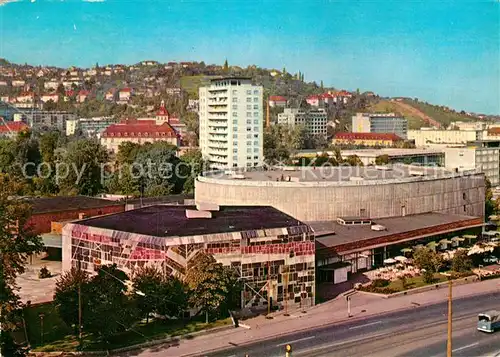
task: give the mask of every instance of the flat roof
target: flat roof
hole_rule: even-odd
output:
[[[125,202],[128,204],[140,204],[141,202],[144,204],[149,204],[172,203],[183,203],[187,199],[194,199],[194,194],[179,194],[177,195],[172,195],[156,197],[152,197],[136,198],[124,200],[121,202]]]
[[[381,149],[370,149],[348,150],[342,150],[342,156],[356,155],[360,157],[375,157],[383,155],[387,155],[391,157],[406,156],[412,156],[435,155],[443,155],[444,153],[442,149],[426,149],[422,148],[410,149],[386,148]]]
[[[282,228],[304,225],[305,224],[270,206],[221,206],[219,211],[212,212],[212,218],[186,218],[186,209],[196,210],[196,206],[173,206],[157,205],[110,215],[82,220],[74,223],[81,225],[145,235],[160,237],[194,236],[199,235],[226,233],[254,230]]]
[[[244,178],[235,178],[233,175],[226,171],[205,172],[203,176],[198,179],[202,182],[204,178],[231,181],[244,183],[249,181],[260,182],[274,182],[283,180],[285,185],[289,180],[293,183],[300,182],[352,182],[351,178],[360,178],[365,181],[401,180],[410,179],[421,180],[425,177],[435,179],[453,176],[458,176],[459,174],[447,169],[438,167],[411,166],[399,164],[393,165],[386,165],[383,170],[373,166],[334,166],[316,167],[292,167],[285,169],[280,168],[266,169],[255,169],[236,173],[244,176]],[[423,172],[423,176],[413,174],[416,172]]]
[[[32,207],[33,214],[39,214],[53,212],[74,211],[87,209],[102,208],[112,206],[124,206],[125,202],[114,201],[92,197],[84,196],[56,196],[54,197],[22,197],[22,199],[27,201]]]
[[[373,219],[371,223],[384,226],[387,229],[383,231],[376,231],[372,230],[370,225],[343,225],[339,224],[335,221],[328,221],[306,222],[314,231],[316,236],[316,241],[320,248],[329,248],[355,242],[399,234],[418,230],[422,230],[422,234],[425,234],[424,229],[476,219],[479,217],[432,212],[423,214],[377,219]]]
[[[211,82],[223,80],[252,80],[252,77],[240,76],[219,76],[221,77],[211,78],[210,79]]]

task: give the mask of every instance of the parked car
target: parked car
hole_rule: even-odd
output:
[[[492,263],[490,264],[498,263],[498,258],[495,256],[490,255],[490,256],[485,257],[483,260],[484,263]]]

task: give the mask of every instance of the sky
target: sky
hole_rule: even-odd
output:
[[[398,0],[277,1],[263,0],[99,0],[18,0],[0,5],[0,56],[12,62],[68,67],[72,65],[83,67],[115,63],[132,64],[147,59],[163,62],[176,61],[201,61],[220,64],[227,58],[229,64],[243,66],[254,64],[266,68],[286,69],[292,73],[302,71],[308,81],[323,82],[338,89],[373,91],[382,96],[406,96],[457,109],[488,114],[500,114],[500,0]]]

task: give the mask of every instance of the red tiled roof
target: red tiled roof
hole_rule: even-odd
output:
[[[70,97],[74,95],[75,95],[75,91],[71,90],[69,90],[65,92],[65,95]]]
[[[47,93],[42,95],[45,97],[56,97],[60,96],[56,93]]]
[[[124,88],[119,91],[121,92],[130,92],[133,90],[130,88]]]
[[[319,96],[317,95],[310,95],[312,96],[308,96],[307,99],[308,100],[314,100],[319,99]]]
[[[388,140],[397,141],[402,140],[400,137],[393,133],[354,133],[348,132],[350,133],[339,133],[335,134],[335,139],[346,140]]]
[[[167,137],[177,137],[176,131],[167,123],[160,125],[156,125],[154,120],[147,120],[133,121],[127,120],[129,121],[124,121],[118,124],[113,124],[106,128],[102,135],[105,137],[160,137],[158,136]]]
[[[270,96],[269,99],[269,101],[285,101],[286,103],[287,99],[285,97],[281,96]]]
[[[494,128],[489,128],[488,130],[488,134],[491,135],[500,135],[500,127],[492,127]]]
[[[34,96],[34,93],[32,92],[23,92],[17,97],[22,96]]]
[[[28,129],[28,127],[25,123],[21,122],[7,122],[6,124],[0,125],[0,133],[16,132],[20,132],[24,130]]]
[[[165,107],[160,107],[159,111],[157,113],[158,116],[169,116],[169,114],[168,109],[167,111]]]
[[[91,93],[88,91],[84,90],[80,90],[78,94],[78,95],[83,96],[87,96]]]
[[[178,118],[173,117],[169,118],[169,124],[181,126],[185,126],[186,125],[182,123],[179,118]]]

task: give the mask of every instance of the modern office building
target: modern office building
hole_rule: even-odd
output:
[[[352,117],[352,132],[357,133],[393,133],[406,140],[408,132],[408,123],[406,119],[393,113],[358,113]]]
[[[484,173],[486,178],[490,181],[493,186],[498,186],[500,183],[500,164],[499,160],[500,156],[500,147],[469,146],[465,147],[444,148],[445,156],[445,164],[446,168],[461,171],[475,169]]]
[[[229,77],[227,78],[212,79],[209,86],[199,88],[199,109],[200,131],[199,144],[203,156],[210,164],[214,168],[253,167],[263,165],[263,90],[262,86],[253,85],[250,78],[242,77]]]
[[[442,149],[417,149],[384,148],[380,149],[369,149],[347,150],[342,150],[341,154],[344,159],[352,155],[356,155],[365,166],[370,165],[375,165],[378,157],[386,157],[389,164],[407,164],[427,166],[444,166],[445,155]],[[334,156],[334,152],[326,152],[330,156]]]
[[[80,131],[84,136],[89,137],[99,137],[106,128],[113,124],[115,124],[119,121],[113,117],[94,117],[90,118],[80,118],[73,123],[67,122],[67,135],[73,135],[76,131]]]
[[[306,129],[308,133],[317,136],[323,136],[326,140],[327,134],[327,120],[328,122],[327,112],[323,109],[310,110],[306,110],[295,108],[285,108],[283,113],[278,114],[278,124],[284,124],[292,126],[299,125],[303,125]]]
[[[454,145],[465,145],[467,142],[479,140],[483,139],[483,131],[479,130],[442,130],[428,129],[424,130],[408,130],[408,139],[415,142],[416,147],[436,147]]]

